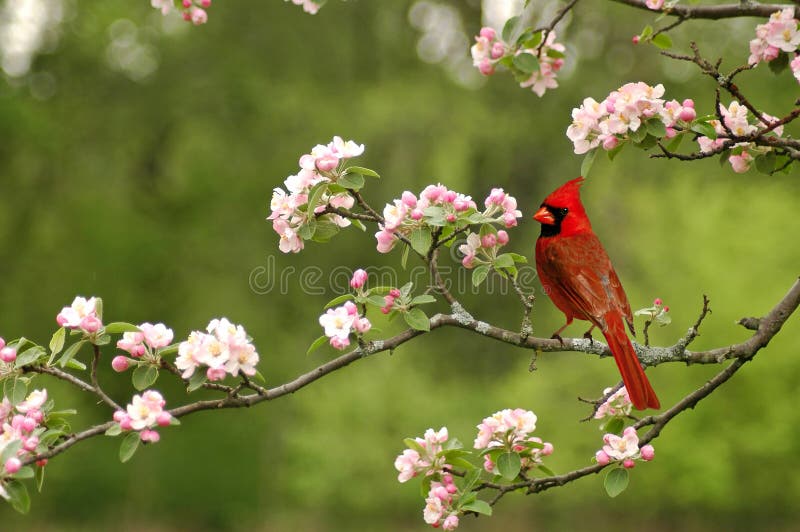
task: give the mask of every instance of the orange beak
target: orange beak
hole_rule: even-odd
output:
[[[543,206],[534,214],[533,218],[540,223],[550,225],[554,225],[556,221],[554,217],[547,207]]]

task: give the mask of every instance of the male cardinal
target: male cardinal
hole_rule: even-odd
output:
[[[594,327],[600,328],[613,355],[632,403],[636,409],[660,408],[659,401],[644,372],[625,330],[623,317],[631,332],[635,334],[630,306],[622,286],[607,254],[593,230],[580,199],[579,188],[583,182],[583,176],[566,183],[549,195],[533,217],[542,224],[535,250],[536,266],[544,291],[565,315],[567,323],[552,336],[560,339],[559,335],[575,318],[592,323],[589,333]]]

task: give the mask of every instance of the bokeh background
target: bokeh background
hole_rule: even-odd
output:
[[[517,196],[525,216],[512,234],[511,250],[530,256],[539,227],[529,216],[549,190],[579,173],[581,160],[564,134],[572,110],[588,95],[599,100],[626,81],[664,82],[667,99],[693,97],[701,114],[713,108],[713,85],[691,66],[661,57],[655,48],[630,42],[653,17],[611,2],[583,2],[564,22],[559,33],[569,52],[559,88],[539,98],[501,74],[485,82],[470,65],[467,48],[483,22],[496,23],[515,1],[330,1],[315,17],[282,0],[214,2],[207,25],[197,28],[161,15],[143,0],[4,0],[0,17],[4,76],[0,83],[0,331],[6,339],[24,335],[46,344],[55,327],[54,315],[77,295],[104,297],[106,320],[165,322],[181,337],[222,315],[246,326],[262,357],[261,370],[270,385],[278,385],[336,356],[329,348],[306,356],[323,305],[343,288],[328,277],[336,267],[392,266],[402,283],[398,252],[378,256],[370,232],[345,231],[327,245],[309,244],[300,255],[282,255],[266,217],[272,188],[296,171],[298,155],[338,134],[368,146],[360,163],[382,174],[364,192],[375,206],[438,181],[481,200],[496,185]],[[31,514],[24,518],[0,504],[2,530],[423,530],[422,502],[416,482],[399,485],[392,464],[405,438],[443,425],[468,444],[480,419],[502,408],[524,406],[539,415],[538,435],[556,445],[550,467],[560,473],[588,464],[602,436],[596,425],[577,421],[588,413],[576,396],[595,396],[618,379],[613,362],[577,354],[545,354],[529,373],[530,353],[459,331],[440,330],[387,354],[364,360],[289,397],[245,411],[207,412],[186,418],[123,466],[117,460],[118,439],[97,437],[50,461],[43,493],[34,495]],[[795,281],[800,263],[797,170],[790,175],[735,174],[715,160],[687,163],[648,159],[648,153],[628,148],[612,163],[599,156],[582,197],[636,309],[661,296],[672,309],[673,325],[653,332],[654,344],[671,345],[696,318],[705,292],[714,308],[696,343],[697,349],[735,343],[750,335],[733,321],[768,311]],[[795,315],[768,348],[717,393],[674,421],[656,442],[657,459],[634,469],[629,489],[615,500],[607,497],[598,476],[535,496],[508,496],[497,506],[495,518],[462,519],[463,530],[751,530],[796,530],[800,519],[796,396],[800,377],[800,325]],[[694,38],[711,57],[725,54],[727,68],[744,63],[757,19],[686,24],[673,33],[679,52]],[[763,67],[741,76],[739,85],[773,116],[788,112],[800,91],[790,74],[775,77]],[[701,386],[718,368],[672,365],[647,371],[665,406]],[[462,294],[475,316],[515,329],[520,321],[519,303],[496,285],[490,294]],[[46,382],[59,408],[77,408],[76,429],[111,417],[88,396]],[[535,332],[546,337],[562,323],[562,315],[542,296],[534,310]],[[105,367],[100,376],[121,403],[134,393],[129,380]],[[172,406],[191,399],[164,378],[158,384]],[[553,13],[554,3],[533,0],[538,14]],[[318,280],[306,277],[312,266],[323,272]],[[251,273],[260,272],[260,286],[252,288]],[[387,335],[400,326],[380,324]]]

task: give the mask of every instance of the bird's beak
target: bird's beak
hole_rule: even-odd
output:
[[[533,218],[540,223],[550,225],[554,225],[556,221],[554,217],[547,207],[543,206],[534,214]]]

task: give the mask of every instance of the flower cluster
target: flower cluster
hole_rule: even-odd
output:
[[[706,153],[720,150],[731,137],[739,137],[751,135],[760,129],[768,126],[776,118],[764,113],[760,119],[756,120],[750,114],[748,109],[737,101],[733,101],[727,108],[720,103],[719,110],[723,120],[712,120],[708,122],[714,129],[717,138],[712,138],[708,136],[701,136],[697,138],[701,152]],[[731,151],[728,160],[734,172],[741,173],[749,170],[757,155],[768,152],[772,148],[759,146],[749,142],[739,142],[730,147]],[[781,136],[783,132],[783,126],[778,126],[771,131],[777,136]]]
[[[395,304],[395,300],[402,297],[402,294],[400,290],[396,288],[392,288],[384,297],[384,305],[381,309],[382,314],[389,314],[394,308]]]
[[[499,411],[486,418],[477,426],[478,434],[474,442],[474,448],[495,451],[484,454],[484,469],[490,473],[496,473],[496,459],[500,452],[511,452],[518,453],[521,458],[521,469],[528,469],[540,465],[543,457],[551,455],[555,447],[551,444],[529,434],[535,430],[537,417],[533,412],[518,408]]]
[[[317,13],[325,0],[291,0],[294,5],[302,6],[304,12],[312,15]],[[290,1],[286,0],[284,1]]]
[[[172,424],[172,416],[164,408],[166,402],[160,393],[154,390],[146,390],[140,395],[134,395],[131,403],[127,405],[126,410],[116,411],[113,416],[114,421],[118,423],[121,431],[139,431],[141,441],[155,443],[159,441],[160,437],[159,433],[153,429],[157,426],[163,427]]]
[[[174,11],[179,11],[183,19],[196,25],[206,24],[208,17],[206,9],[211,6],[213,0],[180,0],[180,6],[176,8],[174,0],[151,0],[151,6],[161,11],[162,15],[167,15]]]
[[[655,298],[653,302],[652,306],[638,310],[633,314],[636,316],[644,316],[648,322],[655,322],[662,326],[667,325],[671,323],[671,318],[669,314],[670,307],[665,305],[661,298]]]
[[[444,530],[453,530],[457,528],[459,524],[458,510],[455,506],[455,503],[458,499],[458,489],[453,480],[453,476],[449,474],[442,475],[442,482],[433,481],[425,501],[426,505],[423,511],[423,517],[425,522],[436,528],[440,527]]]
[[[599,420],[609,418],[624,417],[630,415],[632,408],[632,404],[626,387],[622,386],[619,390],[612,394],[600,405],[595,413],[594,418]],[[609,387],[603,390],[604,396],[611,392],[613,388]]]
[[[509,239],[508,233],[504,230],[500,230],[495,233],[490,231],[482,236],[475,233],[470,233],[466,239],[466,243],[459,246],[459,251],[464,255],[462,259],[462,265],[466,268],[470,269],[474,267],[478,264],[492,263],[496,257],[499,248],[508,243]]]
[[[762,61],[769,62],[777,58],[781,52],[794,53],[800,46],[800,32],[798,28],[799,22],[794,17],[794,8],[789,7],[771,14],[769,21],[756,27],[756,37],[750,41],[749,45],[751,54],[748,60],[749,64],[756,65]],[[800,68],[800,64],[795,65],[797,58],[793,61],[792,69],[796,76]]]
[[[412,448],[406,449],[395,459],[394,466],[399,472],[398,481],[403,483],[421,474],[428,476],[441,472],[447,466],[446,459],[440,454],[443,450],[443,444],[450,438],[447,427],[442,427],[438,432],[431,428],[427,429],[423,438],[417,437],[411,440]]]
[[[614,434],[605,434],[603,439],[605,444],[601,450],[597,451],[595,458],[597,462],[602,465],[606,465],[612,461],[622,462],[623,467],[627,469],[633,468],[635,464],[634,460],[639,459],[646,461],[651,461],[654,457],[654,449],[652,445],[645,445],[639,448],[639,439],[635,428],[631,426],[625,428],[621,436]]]
[[[72,329],[79,329],[88,334],[95,334],[103,325],[98,312],[98,298],[94,297],[87,299],[79,296],[75,298],[70,306],[63,308],[56,318],[57,323],[61,326]]]
[[[334,209],[350,209],[354,203],[354,198],[342,188],[334,193],[329,191],[323,194],[310,213],[308,204],[310,192],[315,185],[325,182],[335,183],[342,174],[341,164],[346,160],[361,155],[364,151],[364,146],[356,144],[353,140],[346,141],[337,136],[327,145],[316,145],[309,154],[302,155],[299,161],[300,171],[296,174],[288,177],[284,182],[286,189],[275,187],[270,205],[271,213],[267,219],[272,220],[273,228],[280,237],[279,249],[285,253],[296,253],[303,249],[305,237],[300,233],[300,228],[311,219],[328,222],[340,227],[350,226],[350,221],[337,214],[322,214],[330,207]]]
[[[172,342],[174,335],[172,330],[166,327],[163,323],[153,324],[147,322],[138,326],[139,331],[128,331],[123,333],[123,337],[117,342],[117,348],[127,352],[134,358],[140,358],[147,354],[152,354],[159,349],[167,346]],[[117,372],[125,371],[130,366],[130,360],[124,356],[116,356],[112,361],[112,366]]]
[[[191,332],[187,340],[180,343],[175,364],[178,369],[183,371],[182,378],[186,379],[191,377],[199,366],[207,366],[206,377],[212,381],[222,380],[226,375],[237,376],[240,372],[247,376],[255,375],[259,356],[242,326],[233,324],[225,318],[211,320],[205,332],[197,331]]]
[[[546,37],[542,43],[542,32],[525,32],[514,46],[503,41],[492,27],[483,27],[475,38],[475,43],[471,48],[473,64],[484,76],[493,75],[498,64],[504,65],[513,71],[522,88],[530,88],[540,97],[549,89],[557,88],[556,74],[563,67],[565,47],[561,44],[555,42],[556,36],[555,31],[548,31]]]
[[[671,139],[676,133],[676,126],[690,122],[697,117],[692,99],[686,99],[682,103],[675,100],[667,102],[661,98],[664,93],[663,85],[650,86],[643,82],[627,83],[612,93],[600,103],[591,98],[586,98],[581,106],[572,110],[572,123],[567,129],[567,137],[573,142],[575,154],[583,154],[601,145],[606,150],[614,149],[620,141],[629,139],[632,132],[637,132],[650,121],[661,124],[665,129],[664,136]]]
[[[364,316],[359,315],[357,306],[351,301],[347,301],[343,305],[333,309],[328,309],[325,314],[319,316],[319,323],[324,329],[324,334],[329,338],[330,345],[336,349],[342,350],[350,345],[350,335],[353,331],[358,335],[364,334],[370,330],[371,324],[369,320]]]
[[[39,443],[39,437],[47,429],[42,425],[45,415],[44,411],[47,400],[47,391],[44,389],[31,392],[25,400],[13,406],[8,398],[4,396],[0,404],[0,454],[10,454],[4,463],[0,465],[0,477],[4,474],[12,475],[18,472],[22,467],[22,459],[35,453]],[[0,483],[0,496],[8,500],[8,495]],[[44,465],[45,460],[37,464]]]

